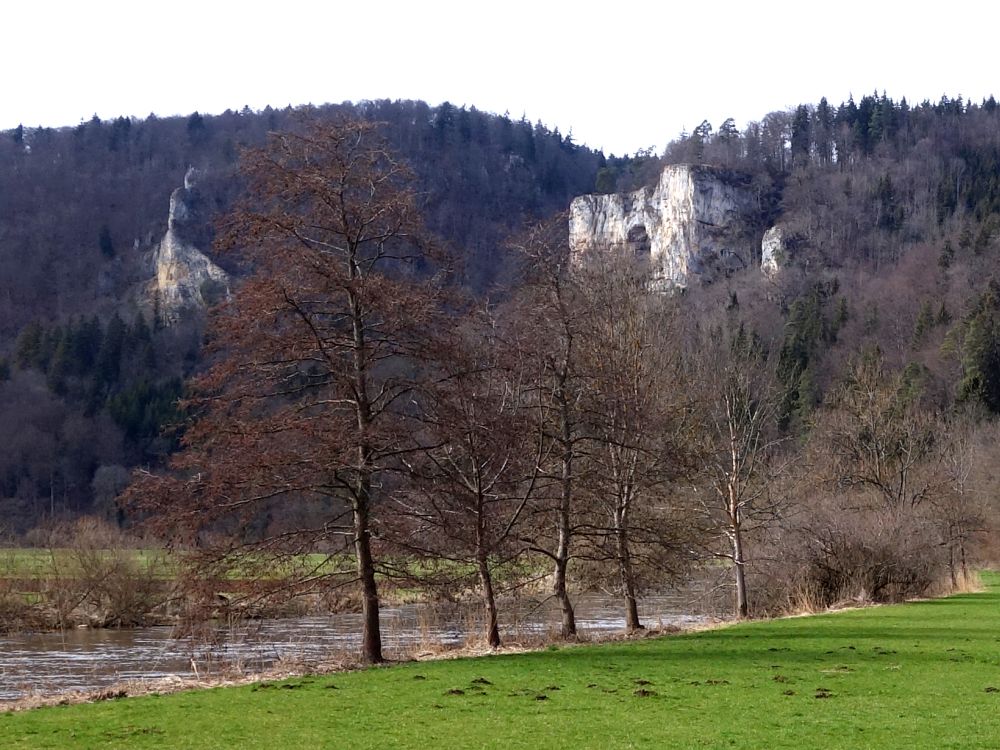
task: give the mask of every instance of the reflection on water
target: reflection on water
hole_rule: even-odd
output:
[[[98,688],[123,680],[145,680],[176,676],[184,678],[200,677],[236,666],[247,672],[261,671],[284,659],[316,663],[340,654],[353,654],[360,648],[361,616],[347,613],[321,617],[308,617],[258,622],[235,629],[215,628],[207,645],[205,639],[175,638],[170,626],[124,630],[82,629],[59,633],[30,634],[0,637],[0,700],[11,700],[35,693],[51,693]],[[383,640],[387,655],[403,657],[424,647],[457,645],[480,634],[477,609],[468,606],[411,604],[382,610]],[[646,597],[640,604],[641,620],[649,627],[693,625],[706,620],[712,609],[701,596],[690,593]],[[522,601],[505,607],[503,629],[508,640],[558,631],[559,616],[554,600],[540,602]],[[583,636],[604,634],[624,630],[620,602],[605,595],[587,594],[575,599],[578,629]]]

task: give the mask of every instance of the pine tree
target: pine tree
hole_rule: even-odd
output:
[[[912,343],[916,347],[922,344],[928,333],[934,326],[935,317],[929,300],[925,300],[921,306],[916,320]]]
[[[833,162],[833,145],[832,138],[834,119],[834,114],[826,98],[822,97],[814,115],[813,138],[820,163],[826,167]]]
[[[15,348],[14,362],[19,369],[40,368],[42,359],[44,330],[41,324],[37,322],[31,322],[23,328],[18,338]]]
[[[951,266],[955,256],[955,252],[950,241],[946,241],[940,255],[939,254],[938,263],[939,267],[946,270]]]
[[[95,362],[93,377],[93,384],[94,390],[103,393],[118,382],[120,370],[122,352],[126,331],[125,325],[120,316],[116,313],[109,322],[102,338]]]
[[[115,250],[109,227],[107,224],[103,224],[99,232],[98,245],[103,256],[109,259],[115,257]]]
[[[935,320],[936,325],[943,326],[950,324],[952,317],[947,308],[946,303],[942,301],[937,312]]]
[[[804,105],[799,105],[795,113],[792,124],[791,147],[793,166],[805,166],[809,163],[812,140],[811,123],[811,115],[808,107]]]
[[[964,322],[961,351],[962,375],[958,385],[958,400],[964,402],[979,402],[994,414],[1000,413],[1000,285],[991,280],[987,290],[980,297],[975,307]]]
[[[875,195],[877,206],[877,219],[876,223],[879,228],[891,233],[898,231],[902,227],[904,216],[903,207],[897,199],[895,188],[890,177],[887,172],[879,180],[876,188]]]

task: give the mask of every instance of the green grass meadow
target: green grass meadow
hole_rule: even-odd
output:
[[[536,653],[417,663],[280,682],[0,714],[0,748],[554,748],[1000,748],[1000,577],[990,574],[987,592],[917,603],[739,625],[692,634],[594,646],[567,646]]]
[[[78,551],[69,549],[53,549],[10,548],[0,550],[0,574],[6,577],[30,580],[49,577],[74,577],[79,575]],[[162,551],[156,550],[131,549],[114,552],[110,551],[99,553],[109,558],[115,554],[120,555],[141,571],[158,571],[166,568],[166,556]]]
[[[80,554],[96,554],[91,550],[82,551],[69,548],[0,548],[0,577],[14,578],[27,580],[60,577],[72,578],[80,574]],[[262,556],[243,567],[235,562],[225,575],[226,579],[237,580],[260,577],[262,568],[266,568],[274,577],[307,570],[312,574],[335,575],[353,575],[356,563],[352,555],[311,553],[278,560]],[[109,549],[97,551],[97,555],[109,559],[117,557],[142,572],[151,572],[166,578],[174,578],[184,561],[177,554],[161,549]],[[419,577],[443,576],[457,579],[476,575],[475,566],[461,565],[448,561],[400,560],[394,565],[399,573]],[[536,567],[508,565],[497,570],[498,580],[522,580],[539,572]]]

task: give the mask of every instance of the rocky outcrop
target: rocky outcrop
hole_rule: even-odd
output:
[[[750,265],[755,255],[747,221],[752,209],[752,196],[746,176],[706,166],[671,165],[664,169],[656,186],[628,193],[581,196],[573,200],[570,209],[570,248],[578,262],[591,252],[618,252],[648,263],[655,283],[665,289],[688,286],[694,280],[709,281]]]
[[[784,232],[780,227],[774,226],[766,231],[763,237],[761,245],[761,270],[767,277],[773,277],[787,264],[788,258]]]
[[[147,298],[152,304],[161,324],[171,325],[177,322],[189,311],[204,308],[222,296],[228,295],[229,276],[192,243],[190,237],[198,223],[199,205],[196,184],[197,173],[192,167],[184,177],[184,186],[173,191],[170,202],[167,231],[153,253],[154,277],[147,290]]]

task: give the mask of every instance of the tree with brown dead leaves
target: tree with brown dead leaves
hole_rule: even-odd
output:
[[[211,559],[250,565],[272,552],[302,561],[301,552],[353,550],[363,609],[363,659],[372,664],[383,660],[374,544],[380,509],[391,486],[385,473],[418,447],[412,402],[420,360],[425,356],[440,306],[440,288],[427,273],[431,248],[419,218],[409,170],[388,150],[376,124],[351,120],[305,124],[296,131],[271,135],[267,147],[247,153],[243,166],[248,195],[226,221],[225,246],[240,255],[253,272],[214,318],[210,333],[215,363],[192,383],[188,408],[193,417],[168,476],[143,475],[128,494],[164,528],[202,544]],[[309,590],[327,581],[331,565],[308,568],[294,583],[295,590]]]

